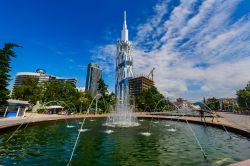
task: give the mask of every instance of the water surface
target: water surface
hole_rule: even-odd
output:
[[[225,131],[213,128],[194,124],[190,124],[208,157],[208,160],[205,160],[193,135],[186,123],[181,122],[150,120],[139,121],[140,126],[128,128],[115,128],[104,126],[105,118],[93,121],[86,121],[83,129],[89,129],[82,132],[72,161],[72,165],[80,165],[127,166],[131,165],[144,166],[149,166],[160,165],[164,166],[183,165],[187,166],[204,165],[225,165],[250,158],[250,140],[244,137],[231,133],[232,138],[229,137]],[[71,122],[65,123],[61,122],[59,123],[51,123],[34,126],[19,130],[17,134],[8,142],[6,141],[13,131],[0,134],[0,165],[65,165],[67,164],[75,141],[78,133],[77,125],[81,125],[77,122]],[[67,125],[76,127],[67,128]]]

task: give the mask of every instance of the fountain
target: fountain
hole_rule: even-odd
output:
[[[136,117],[133,114],[135,107],[134,105],[131,105],[129,101],[130,101],[129,95],[126,95],[124,99],[125,100],[117,100],[116,104],[114,107],[114,109],[110,118],[108,118],[106,123],[104,125],[110,126],[113,127],[130,127],[139,126],[139,124]]]
[[[66,131],[67,123],[63,121],[55,124],[47,123],[25,128],[20,128],[20,132],[16,133],[7,143],[6,141],[12,133],[11,131],[4,132],[0,134],[0,165],[33,165],[115,165],[155,165],[156,162],[158,166],[171,165],[185,165],[189,166],[208,165],[228,165],[239,161],[249,159],[250,140],[245,137],[229,132],[235,139],[229,139],[227,133],[223,130],[207,126],[205,130],[203,125],[193,124],[188,125],[182,122],[166,120],[162,120],[156,125],[152,125],[150,119],[146,119],[137,127],[123,128],[117,127],[107,131],[107,126],[103,126],[107,119],[96,119],[95,123],[91,123],[90,119],[86,119],[84,126],[80,132],[76,127]],[[208,158],[204,159],[190,130],[189,125],[195,133],[201,145],[203,146]],[[69,161],[69,156],[76,140],[74,138],[80,133],[79,139],[71,160]],[[169,129],[173,128],[164,125],[176,126],[176,131]],[[146,130],[150,124],[152,126],[149,134]]]
[[[127,127],[138,126],[139,124],[133,114],[134,110],[134,105],[131,105],[129,95],[128,80],[133,77],[133,66],[132,49],[132,45],[128,38],[128,31],[126,21],[126,10],[124,13],[124,19],[123,28],[121,32],[121,39],[117,44],[116,68],[116,104],[114,107],[112,115],[107,121],[108,122],[104,124],[108,126],[121,127]]]

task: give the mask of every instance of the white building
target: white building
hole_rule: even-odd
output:
[[[126,21],[126,10],[124,13],[124,19],[123,28],[121,32],[121,38],[119,42],[118,40],[117,46],[116,65],[116,84],[115,91],[117,99],[122,100],[124,100],[125,96],[129,94],[128,89],[128,79],[133,77],[133,67],[132,48],[132,44],[128,39],[128,31]]]
[[[69,81],[73,83],[73,84],[77,84],[76,83],[77,80],[74,78],[64,78],[51,75],[47,74],[46,75],[46,71],[42,69],[37,69],[36,72],[18,72],[16,75],[16,76],[13,88],[14,89],[15,87],[23,85],[24,79],[25,81],[28,77],[32,77],[37,78],[39,83],[46,81],[55,81],[64,82]]]

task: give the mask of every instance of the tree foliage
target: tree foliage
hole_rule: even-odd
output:
[[[108,95],[108,84],[107,86],[102,78],[101,77],[98,81],[98,88],[97,89],[98,93],[99,93],[104,96]]]
[[[89,92],[85,91],[86,92],[77,92],[79,93],[78,104],[76,105],[79,105],[79,112],[82,113],[82,111],[87,111],[88,108],[91,102],[92,98]]]
[[[68,81],[64,82],[54,81],[47,81],[49,82],[44,82],[42,86],[42,96],[41,100],[43,103],[51,101],[60,101],[64,102],[67,106],[70,106],[73,110],[78,112],[82,110],[79,109],[86,110],[90,99],[90,97],[89,95],[85,95],[83,92],[79,92],[76,88],[75,84],[72,84],[74,83]],[[83,103],[80,102],[82,101]]]
[[[135,96],[135,100],[136,108],[140,110],[138,111],[151,111],[149,112],[156,111],[163,111],[168,109],[169,101],[159,92],[155,86],[152,86],[148,89],[143,91],[141,95],[136,97]]]
[[[41,94],[42,90],[40,86],[38,84],[38,78],[37,78],[30,76],[28,78],[23,81],[23,85],[21,86],[16,86],[13,91],[13,95],[12,97],[16,99],[26,100],[34,104],[41,99]]]
[[[249,109],[250,107],[250,82],[245,88],[237,91],[236,93],[239,106],[243,108],[244,109]]]
[[[58,100],[70,103],[71,102],[77,101],[79,97],[79,95],[76,88],[74,84],[68,81],[64,82],[54,81],[46,81],[48,82],[44,82],[42,86],[43,91],[42,94],[42,101],[45,102],[56,100]]]
[[[108,85],[106,84],[105,83],[103,79],[101,77],[98,81],[98,87],[97,92],[101,94],[102,98],[100,98],[98,102],[98,107],[103,111],[101,112],[106,112],[110,111],[109,107],[115,103],[115,97],[114,93],[109,93],[108,89]]]
[[[219,100],[214,97],[210,98],[208,98],[206,102],[207,106],[211,109],[214,110],[218,110],[219,108]]]
[[[9,86],[8,81],[10,80],[10,76],[9,73],[11,69],[10,65],[11,61],[11,57],[16,57],[15,51],[13,51],[13,48],[16,47],[20,47],[19,45],[11,43],[6,43],[2,49],[0,49],[0,107],[5,105],[7,104],[7,100],[9,97],[9,91],[7,88],[8,84]]]
[[[66,104],[62,106],[70,107],[72,112],[73,111],[86,111],[92,99],[89,93],[87,92],[79,92],[76,88],[76,87],[73,83],[68,81],[64,82],[56,81],[45,81],[41,83],[39,83],[37,78],[32,77],[26,77],[28,78],[24,81],[22,86],[18,86],[14,89],[13,98],[17,99],[26,100],[34,104],[38,101],[40,101],[40,103],[46,103],[52,101],[60,101]]]

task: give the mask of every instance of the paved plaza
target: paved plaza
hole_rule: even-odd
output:
[[[249,131],[250,131],[250,115],[242,115],[234,114],[230,112],[221,112],[218,114],[224,118],[224,120],[225,120],[229,122],[234,126],[237,126],[239,128],[245,129]]]

